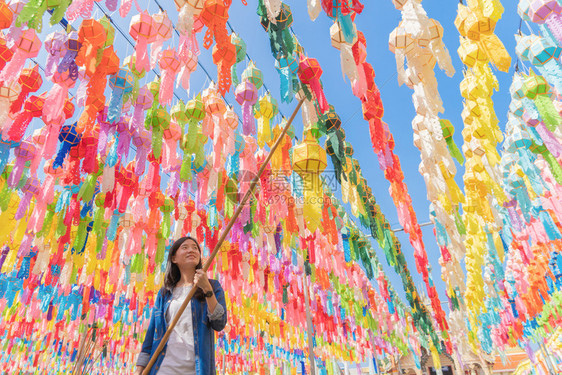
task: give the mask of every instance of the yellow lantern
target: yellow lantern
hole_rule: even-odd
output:
[[[293,168],[301,177],[303,181],[303,188],[304,202],[303,209],[304,219],[310,232],[313,233],[318,227],[320,223],[322,215],[322,200],[323,192],[320,174],[327,166],[327,156],[325,150],[320,146],[310,130],[306,134],[304,141],[293,148]]]

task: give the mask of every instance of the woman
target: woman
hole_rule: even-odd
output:
[[[190,290],[194,287],[198,288],[193,298],[188,305],[171,334],[167,343],[151,369],[150,374],[167,375],[177,374],[186,375],[215,375],[214,331],[220,331],[226,326],[227,316],[224,292],[218,281],[208,279],[206,273],[202,271],[201,250],[197,241],[191,237],[182,237],[173,244],[169,252],[166,271],[164,279],[164,285],[158,293],[152,312],[150,321],[141,352],[138,359],[135,374],[141,374],[161,341],[169,323],[174,317]]]

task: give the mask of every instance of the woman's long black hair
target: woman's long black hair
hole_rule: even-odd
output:
[[[186,236],[180,238],[174,242],[170,249],[168,256],[166,269],[164,277],[164,289],[170,292],[174,288],[181,278],[181,273],[178,266],[172,262],[172,258],[177,252],[180,246],[187,240],[192,240],[196,244],[199,251],[200,257],[199,263],[195,266],[196,270],[198,269],[202,269],[202,263],[201,258],[202,254],[200,246],[197,240],[190,236]],[[200,299],[205,299],[203,291],[201,288],[197,288],[196,292],[194,297]]]

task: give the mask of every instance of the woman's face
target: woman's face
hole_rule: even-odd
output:
[[[190,239],[186,239],[180,246],[176,252],[172,257],[172,263],[176,264],[181,268],[186,267],[191,267],[195,268],[200,261],[200,254],[197,243]]]

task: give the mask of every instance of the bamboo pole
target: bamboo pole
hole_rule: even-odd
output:
[[[278,147],[303,103],[304,97],[299,102],[285,126],[270,151],[254,179],[252,180],[249,188],[220,237],[211,254],[203,266],[203,272],[207,271],[231,229],[246,203],[252,194],[258,182],[273,154]],[[141,374],[148,375],[158,356],[163,349],[179,319],[198,288],[192,288],[183,302],[178,311],[170,323],[168,328],[156,350],[153,354],[147,366]]]

